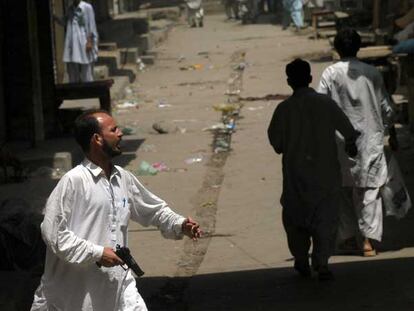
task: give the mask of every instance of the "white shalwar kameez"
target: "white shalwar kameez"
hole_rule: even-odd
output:
[[[108,268],[103,267],[99,268],[96,264],[102,257],[104,247],[113,247],[117,244],[127,247],[127,227],[130,219],[145,226],[152,225],[159,228],[164,237],[177,239],[182,237],[181,225],[185,218],[173,212],[164,201],[148,191],[132,174],[114,165],[109,181],[101,168],[85,159],[82,163],[67,173],[59,182],[47,201],[44,220],[41,226],[42,234],[47,247],[45,270],[38,288],[35,293],[32,310],[48,310],[71,311],[77,310],[92,311],[142,311],[147,310],[145,303],[137,291],[135,279],[129,270],[125,271],[119,266]]]
[[[75,83],[80,82],[86,82],[93,81],[93,63],[98,59],[98,36],[93,8],[88,2],[80,1],[79,5],[76,7],[72,5],[68,9],[68,13],[65,19],[66,21],[66,29],[63,60],[67,65],[67,69],[69,77],[69,82]],[[92,48],[88,53],[86,50],[86,46],[88,38],[92,38]]]
[[[197,25],[202,28],[203,24],[204,11],[202,7],[202,0],[185,0],[186,4],[187,12],[187,19],[189,26],[193,26],[193,27],[197,26]]]
[[[321,93],[329,95],[347,115],[355,129],[362,134],[357,140],[358,154],[356,158],[350,158],[339,148],[339,157],[341,165],[343,180],[343,187],[353,187],[352,199],[359,226],[359,230],[364,237],[381,241],[382,235],[382,204],[378,189],[385,183],[387,176],[387,166],[384,151],[384,139],[385,123],[389,122],[393,116],[393,110],[391,101],[385,89],[381,74],[375,67],[362,62],[355,58],[346,58],[326,68],[322,75],[318,90]],[[339,236],[344,239],[354,236],[358,230],[350,219],[352,212],[348,211],[342,211]]]

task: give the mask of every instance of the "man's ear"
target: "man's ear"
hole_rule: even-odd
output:
[[[313,78],[313,77],[311,74],[309,77],[309,84],[312,82]]]
[[[96,144],[101,145],[103,144],[103,139],[101,135],[97,133],[96,133],[94,134],[93,135],[93,140]]]

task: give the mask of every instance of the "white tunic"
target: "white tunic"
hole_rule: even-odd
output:
[[[66,17],[66,31],[64,48],[63,59],[64,62],[71,62],[81,64],[89,64],[95,62],[98,56],[98,35],[95,22],[95,18],[93,8],[88,2],[81,1],[77,7],[71,6],[68,9],[68,13]],[[86,51],[87,38],[92,36],[93,47],[90,53]]]
[[[340,152],[339,156],[341,164],[343,179],[343,186],[356,187],[365,187],[378,188],[385,183],[387,176],[387,168],[385,156],[383,150],[384,131],[385,131],[384,121],[389,121],[393,115],[392,103],[385,89],[381,74],[375,67],[362,62],[355,58],[348,58],[340,61],[326,68],[322,75],[318,90],[321,93],[329,95],[347,115],[355,129],[362,133],[357,140],[358,156],[352,159]]]
[[[108,311],[119,310],[147,310],[135,286],[135,281],[130,271],[125,271],[119,266],[108,268],[99,268],[95,263],[101,259],[104,246],[127,245],[127,229],[129,218],[145,226],[152,225],[158,227],[165,238],[182,238],[181,225],[185,218],[173,212],[164,201],[148,191],[131,173],[115,165],[109,181],[106,177],[102,169],[86,159],[82,163],[67,173],[59,182],[47,201],[44,220],[41,226],[42,235],[47,247],[45,271],[35,295],[32,310],[59,310],[63,311],[86,310]]]

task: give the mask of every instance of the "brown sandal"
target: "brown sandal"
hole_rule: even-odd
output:
[[[373,257],[377,255],[377,253],[375,249],[366,249],[368,250],[363,250],[363,256],[366,257]]]

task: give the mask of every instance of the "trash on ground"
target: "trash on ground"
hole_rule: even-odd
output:
[[[131,87],[127,86],[128,87],[125,87],[124,91],[126,95],[132,95],[133,93],[133,91]]]
[[[181,172],[186,172],[189,170],[186,168],[177,168],[173,169],[174,172],[178,172],[183,173]]]
[[[160,134],[164,134],[177,132],[178,129],[176,125],[170,123],[165,121],[158,121],[160,122],[155,122],[152,126],[155,131]]]
[[[128,136],[128,135],[132,135],[136,133],[136,130],[133,128],[129,127],[125,127],[121,129],[123,130],[122,131],[123,135]]]
[[[179,69],[183,71],[192,70],[199,70],[203,69],[204,65],[202,64],[193,64],[195,65],[183,66],[179,68]]]
[[[244,62],[240,62],[240,63],[236,65],[236,66],[232,69],[241,71],[244,70],[247,66],[248,65]]]
[[[161,172],[166,171],[170,170],[169,169],[165,163],[163,162],[156,162],[152,164],[152,167],[158,171]]]
[[[214,131],[220,129],[226,129],[226,125],[223,123],[218,123],[216,124],[215,124],[209,127],[201,129],[203,130],[201,131]]]
[[[263,106],[260,106],[256,107],[248,107],[247,109],[250,111],[255,111],[260,110],[264,108]]]
[[[187,164],[201,163],[203,160],[203,155],[197,155],[186,159],[185,162]]]
[[[172,106],[170,103],[169,105],[166,99],[160,99],[157,104],[157,107],[160,108],[170,107]]]
[[[141,58],[138,57],[136,60],[137,69],[140,71],[144,71],[146,67],[144,63]]]
[[[117,103],[116,108],[120,109],[137,108],[138,108],[138,103],[135,101],[127,101],[120,104],[118,104]]]
[[[185,56],[184,55],[180,55],[178,59],[178,62],[183,62],[181,61],[185,60]]]
[[[137,172],[138,175],[141,176],[152,176],[157,174],[158,172],[159,171],[155,168],[149,163],[145,161],[142,161]]]
[[[205,202],[201,204],[201,207],[206,208],[210,208],[215,206],[216,204],[214,202],[210,201],[206,202]]]

